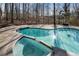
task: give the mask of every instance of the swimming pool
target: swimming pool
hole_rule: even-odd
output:
[[[79,33],[79,30],[74,28],[57,28],[56,31],[56,35],[57,33],[56,37],[57,35],[56,39],[53,38],[54,32],[54,30],[53,29],[49,29],[37,28],[31,28],[25,27],[27,28],[19,28],[21,29],[17,30],[18,32],[23,34],[26,35],[32,36],[39,40],[41,40],[48,44],[48,45],[60,48],[65,50],[69,52],[71,52],[75,54],[79,55],[79,35],[78,37]]]

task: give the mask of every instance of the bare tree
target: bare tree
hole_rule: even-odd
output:
[[[1,8],[2,4],[0,2],[0,24],[1,22],[2,10]]]
[[[6,22],[7,24],[8,22],[8,3],[5,3],[5,12],[6,18],[5,16]]]
[[[41,23],[44,23],[44,3],[42,3],[40,7],[41,9],[41,16],[40,14],[41,18]]]
[[[39,15],[39,3],[36,4],[36,10],[35,8],[36,14],[36,23],[38,23]]]
[[[47,15],[47,22],[49,25],[49,16],[50,18],[49,14],[50,10],[49,12],[50,7],[49,9],[49,4],[48,2],[46,8],[47,12],[46,10],[47,14],[46,17]]]
[[[16,19],[17,20],[19,21],[20,19],[20,3],[16,3],[18,4],[15,4],[16,16],[17,16]]]
[[[13,19],[14,21],[13,17],[13,13],[14,7],[14,3],[12,3],[11,6],[11,21],[12,25],[14,22]]]
[[[69,11],[70,13],[70,3],[64,3],[63,10],[64,8],[64,23],[67,23],[67,25],[70,17]]]
[[[23,4],[23,20],[25,20],[25,6],[26,6],[24,2]]]
[[[74,9],[76,17],[77,17],[78,20],[79,16],[79,4],[78,3],[74,3],[76,4],[73,4]]]

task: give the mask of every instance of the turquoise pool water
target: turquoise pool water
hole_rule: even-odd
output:
[[[49,45],[52,46],[53,45],[55,47],[61,48],[65,50],[79,55],[79,30],[74,28],[60,28],[56,29],[56,35],[57,33],[56,37],[57,35],[56,39],[53,38],[54,32],[54,30],[53,29],[49,29],[35,28],[22,28],[18,30],[18,32],[26,35],[32,36],[38,39],[39,40],[41,40],[45,42]]]
[[[51,51],[51,49],[50,49],[42,44],[41,44],[38,42],[29,38],[23,37],[18,41],[17,42],[14,47],[13,50],[13,55],[18,56],[44,56],[48,55]]]

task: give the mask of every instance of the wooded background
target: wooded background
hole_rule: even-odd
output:
[[[67,24],[79,26],[79,4],[77,3],[55,3],[56,4],[54,5],[54,3],[4,3],[0,3],[0,26],[15,25],[23,25],[21,24],[26,25],[24,24],[28,25],[26,24],[30,25],[35,24],[53,24],[54,22],[54,13],[55,11],[55,17],[56,19],[55,18],[56,24],[58,24],[63,25],[61,24],[66,23],[67,23]],[[54,10],[54,6],[55,8],[55,10]]]

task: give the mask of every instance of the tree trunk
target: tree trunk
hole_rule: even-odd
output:
[[[14,21],[13,17],[13,13],[14,7],[14,3],[12,3],[11,6],[11,23],[12,25],[14,23],[13,19]]]

